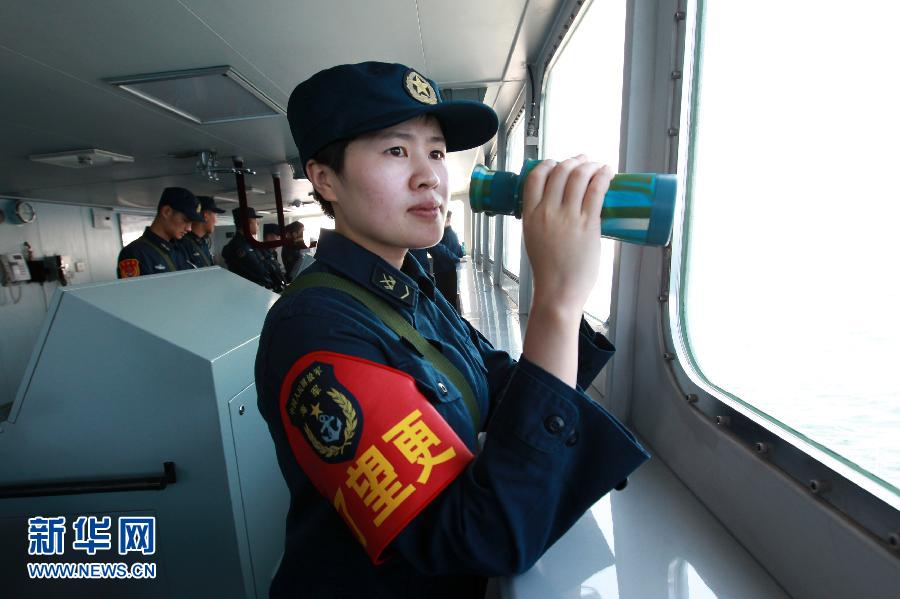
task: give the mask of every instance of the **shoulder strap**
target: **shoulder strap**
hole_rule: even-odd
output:
[[[168,255],[161,249],[156,245],[143,237],[139,237],[137,241],[155,250],[166,263],[172,272],[174,272],[178,270],[174,263],[169,255]]]
[[[339,290],[353,297],[368,308],[387,326],[414,346],[434,367],[446,376],[461,393],[476,433],[480,431],[481,417],[474,394],[465,376],[439,351],[420,335],[412,325],[387,303],[366,289],[340,276],[321,272],[301,275],[286,289],[283,296],[311,287],[324,287]]]

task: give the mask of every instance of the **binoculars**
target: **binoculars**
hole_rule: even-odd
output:
[[[608,191],[605,195],[600,217],[601,236],[626,242],[652,246],[664,246],[668,243],[672,230],[677,184],[676,176],[669,174],[618,174],[612,180]],[[503,171],[495,171],[478,164],[473,171],[470,182],[470,203],[473,212],[483,212],[489,216],[500,214],[521,218],[524,181],[531,170],[538,164],[539,160],[526,160],[519,174]]]

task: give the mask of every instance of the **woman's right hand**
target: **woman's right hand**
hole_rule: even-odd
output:
[[[580,155],[558,163],[547,159],[534,167],[527,177],[524,188],[522,217],[524,242],[533,270],[535,304],[550,303],[563,312],[580,314],[598,276],[600,260],[600,210],[614,172],[607,166],[588,161],[586,156]]]
[[[588,161],[584,155],[558,163],[549,160],[539,163],[528,175],[524,187],[522,219],[524,240],[533,271],[534,291],[523,348],[523,356],[570,386],[576,388],[578,356],[578,333],[583,307],[598,276],[600,247],[600,211],[613,174],[608,167]]]

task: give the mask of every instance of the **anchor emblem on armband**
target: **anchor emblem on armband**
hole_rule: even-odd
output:
[[[356,398],[337,379],[330,364],[314,361],[294,379],[285,407],[291,423],[302,432],[302,436],[324,462],[337,463],[351,459],[354,455],[362,433],[362,412]]]

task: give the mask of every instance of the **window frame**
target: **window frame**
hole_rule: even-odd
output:
[[[504,170],[511,170],[509,164],[509,140],[512,139],[512,131],[518,125],[525,126],[525,104],[524,99],[517,103],[517,108],[510,112],[516,115],[511,121],[505,131],[503,138],[504,143],[503,152],[503,160]],[[500,264],[502,274],[508,277],[516,283],[520,282],[519,274],[515,274],[506,267],[507,249],[506,244],[507,240],[506,233],[506,228],[507,218],[516,218],[512,216],[504,216],[502,225],[503,229],[503,246]],[[520,264],[519,266],[521,274],[521,255],[525,250],[523,241],[520,234]],[[523,138],[523,157],[525,150]]]
[[[691,351],[687,333],[684,306],[685,281],[689,255],[690,217],[694,176],[693,147],[697,134],[697,94],[701,84],[697,71],[702,59],[703,20],[705,0],[689,3],[685,16],[684,59],[682,71],[684,97],[673,103],[673,122],[679,122],[676,134],[680,131],[688,133],[670,145],[669,164],[677,164],[680,186],[678,203],[680,207],[676,215],[671,247],[665,249],[659,289],[668,290],[659,296],[661,338],[664,344],[662,354],[675,385],[684,401],[694,413],[740,443],[767,466],[777,469],[815,498],[835,510],[866,531],[871,539],[890,551],[900,552],[900,512],[888,502],[897,500],[891,492],[853,470],[840,455],[807,439],[786,425],[779,426],[748,403],[710,381],[702,371]]]

